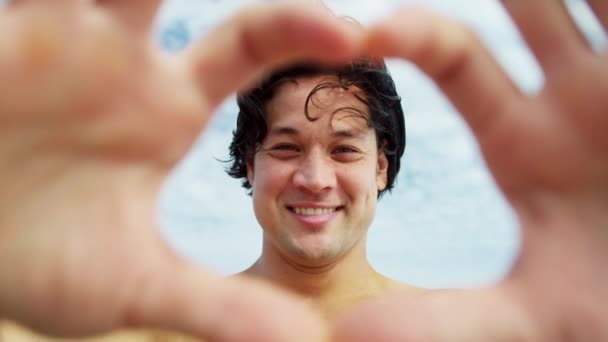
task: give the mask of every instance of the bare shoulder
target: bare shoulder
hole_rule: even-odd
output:
[[[421,287],[395,280],[386,277],[386,288],[385,293],[389,295],[394,294],[401,296],[402,295],[413,300],[421,299],[426,301],[443,300],[447,298],[453,299],[457,298],[464,299],[468,298],[472,294],[479,296],[481,292],[477,290],[462,288],[427,288]]]
[[[386,277],[384,279],[385,286],[385,290],[387,294],[396,293],[404,293],[406,292],[412,295],[421,295],[428,292],[430,290],[425,288],[419,287],[414,285],[399,281]]]

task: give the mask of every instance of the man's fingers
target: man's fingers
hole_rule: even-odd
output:
[[[8,7],[12,7],[17,6],[25,4],[23,3],[31,2],[31,0],[8,0],[6,3],[6,4]]]
[[[253,341],[322,341],[327,334],[325,327],[308,306],[278,290],[257,281],[234,277],[224,279],[204,273],[196,266],[180,262],[165,269],[154,277],[155,281],[142,292],[130,323],[142,326],[158,327],[180,332],[210,341],[240,341],[244,342]]]
[[[150,29],[159,8],[161,1],[159,0],[133,1],[131,0],[96,0],[97,4],[108,9],[112,15],[119,19],[123,24],[131,29],[136,33],[147,33]]]
[[[563,0],[537,0],[533,1],[517,0],[503,0],[502,4],[509,13],[525,39],[528,45],[545,71],[546,77],[550,78],[553,74],[550,70],[560,70],[576,59],[572,57],[591,49],[569,14]]]
[[[194,68],[194,73],[202,91],[206,96],[211,107],[215,107],[226,96],[235,90],[244,87],[261,75],[263,71],[272,69],[287,63],[299,60],[313,60],[317,62],[334,62],[345,61],[354,57],[358,52],[362,29],[330,15],[326,12],[314,6],[305,6],[301,4],[291,5],[262,5],[245,10],[210,33],[200,46],[195,47],[185,55]]]
[[[86,0],[46,0],[48,1],[40,0],[8,0],[7,3],[8,6],[15,6],[26,5],[37,4],[50,6],[57,5],[76,5],[80,3],[84,3]]]
[[[533,322],[519,304],[498,290],[485,290],[481,291],[445,291],[441,292],[431,291],[416,298],[406,294],[363,305],[339,321],[335,334],[335,342],[359,342],[370,341],[399,342],[403,341],[414,342],[437,341],[465,342],[506,341],[539,341],[539,337],[534,335]]]
[[[416,64],[432,78],[460,111],[483,145],[485,137],[493,132],[492,128],[501,123],[506,112],[505,108],[511,102],[520,100],[523,96],[508,77],[474,35],[457,22],[422,9],[409,9],[401,12],[370,29],[368,48],[370,54],[405,58]],[[518,120],[510,117],[509,120]]]
[[[607,32],[608,30],[608,1],[604,0],[587,0],[589,4],[593,10],[596,16]]]

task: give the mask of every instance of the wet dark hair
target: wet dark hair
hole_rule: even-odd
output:
[[[267,134],[267,124],[265,118],[265,109],[267,104],[273,97],[277,88],[286,83],[301,78],[320,76],[334,76],[321,82],[309,94],[305,104],[305,114],[308,120],[313,121],[317,119],[309,116],[308,106],[314,103],[313,94],[322,89],[341,88],[346,90],[353,86],[362,90],[363,94],[358,95],[362,92],[351,92],[355,97],[369,108],[369,115],[354,108],[341,108],[333,112],[332,116],[341,110],[364,118],[370,128],[375,129],[378,149],[384,152],[388,160],[387,179],[387,186],[379,192],[378,197],[393,188],[395,180],[400,168],[400,160],[405,150],[405,127],[401,99],[397,93],[396,88],[383,60],[373,59],[358,59],[348,64],[337,67],[329,67],[312,64],[298,64],[276,71],[264,79],[254,88],[237,95],[237,102],[239,109],[236,128],[233,132],[233,139],[229,147],[230,157],[227,172],[232,178],[243,179],[243,188],[251,189],[252,185],[247,179],[247,163],[260,148]]]

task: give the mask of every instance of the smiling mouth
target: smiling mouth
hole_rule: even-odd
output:
[[[343,208],[344,207],[340,206],[332,208],[312,208],[296,207],[292,207],[288,206],[287,208],[292,212],[293,212],[298,215],[307,216],[315,216],[326,215],[334,213],[334,212],[342,210]]]

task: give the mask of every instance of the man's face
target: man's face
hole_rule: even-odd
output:
[[[268,132],[261,149],[248,165],[248,178],[253,187],[253,201],[255,214],[264,231],[265,244],[292,262],[308,266],[321,266],[330,263],[345,254],[358,244],[364,244],[367,230],[375,213],[378,191],[386,187],[387,160],[383,153],[379,154],[374,130],[368,127],[366,121],[349,110],[335,111],[341,108],[356,108],[365,115],[369,115],[367,106],[354,97],[353,91],[363,96],[361,90],[353,87],[349,90],[328,88],[316,92],[308,107],[309,115],[318,120],[312,121],[307,119],[304,112],[306,99],[314,87],[329,77],[298,78],[296,82],[288,82],[279,87],[265,109]]]

